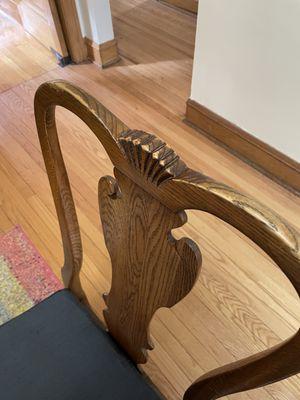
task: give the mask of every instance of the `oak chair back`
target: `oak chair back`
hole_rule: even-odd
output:
[[[149,324],[156,310],[162,307],[171,307],[189,293],[197,279],[201,264],[201,254],[196,244],[188,238],[177,240],[171,234],[172,229],[182,226],[186,221],[185,209],[193,209],[205,211],[232,225],[255,242],[274,260],[291,282],[300,295],[300,235],[280,217],[256,201],[187,167],[174,151],[152,134],[131,130],[96,100],[80,89],[65,81],[54,81],[42,84],[35,95],[35,108],[36,122],[41,146],[59,220],[64,250],[64,265],[62,271],[64,282],[81,300],[85,299],[79,277],[82,260],[82,247],[78,222],[69,182],[58,139],[55,121],[55,106],[61,106],[73,112],[87,124],[105,148],[114,166],[114,177],[106,176],[99,180],[99,205],[104,234],[112,265],[112,279],[110,293],[104,296],[106,307],[104,315],[110,333],[136,363],[146,363],[148,350],[153,349],[149,333]],[[212,371],[201,377],[188,388],[184,396],[185,400],[212,400],[230,394],[263,386],[300,372],[300,335],[298,331],[294,336],[277,346],[248,358]]]

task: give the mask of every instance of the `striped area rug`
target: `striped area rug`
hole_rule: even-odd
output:
[[[12,230],[0,237],[0,325],[19,315],[55,292],[63,288],[62,284],[52,271],[20,226],[15,226]]]

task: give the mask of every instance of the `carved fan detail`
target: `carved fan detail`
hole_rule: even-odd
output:
[[[127,158],[131,165],[135,167],[147,180],[158,186],[167,179],[174,178],[178,176],[187,169],[186,165],[173,150],[166,145],[166,143],[151,134],[137,130],[129,130],[121,134],[118,141],[124,151]]]

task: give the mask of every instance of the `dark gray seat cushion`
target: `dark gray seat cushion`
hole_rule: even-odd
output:
[[[18,317],[0,327],[0,396],[2,400],[123,400],[157,400],[161,398],[152,386],[150,386],[129,359],[120,351],[111,338],[103,329],[94,323],[87,311],[68,290],[62,290]]]

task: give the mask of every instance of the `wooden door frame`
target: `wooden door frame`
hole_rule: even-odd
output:
[[[87,60],[87,47],[82,34],[78,15],[75,0],[49,0],[49,3],[54,3],[59,15],[60,20],[64,36],[69,53],[70,56],[73,62],[78,63],[82,62]]]
[[[49,46],[43,43],[49,49],[54,52],[59,61],[60,65],[64,65],[70,61],[77,63],[87,60],[87,47],[83,37],[81,31],[75,0],[46,0],[47,6],[45,10],[44,18],[52,33],[53,44]],[[25,14],[23,14],[24,10],[31,9],[30,2],[24,1],[24,5],[21,0],[0,0],[0,11],[20,24],[23,25],[24,29],[34,36],[34,32],[30,30],[30,25],[26,26],[25,27],[23,18]],[[34,13],[35,7],[31,7]]]

